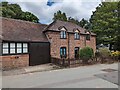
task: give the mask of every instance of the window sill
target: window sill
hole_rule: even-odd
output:
[[[79,39],[73,39],[76,40],[81,40]]]
[[[59,38],[62,39],[68,39],[66,38]]]
[[[89,41],[91,40],[87,40],[85,41]]]
[[[2,54],[2,56],[6,56],[9,55],[7,56],[14,55],[19,55],[30,54],[28,53],[19,53],[15,54]]]

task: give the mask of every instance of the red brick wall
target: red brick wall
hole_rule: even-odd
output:
[[[0,56],[0,60],[1,58],[0,63],[2,63],[2,69],[10,69],[24,67],[29,66],[29,55],[27,54],[23,55],[12,55]]]
[[[68,32],[67,35],[67,39],[60,39],[60,32],[46,32],[47,37],[51,43],[50,45],[51,49],[50,52],[51,50],[51,57],[58,58],[60,58],[60,47],[66,47],[67,49],[67,59],[68,57],[68,41],[69,43],[69,58],[72,59],[74,58],[74,48],[77,47],[82,48],[86,46],[84,45],[89,46],[92,48],[93,48],[94,52],[96,51],[96,41],[94,36],[91,36],[91,40],[89,41],[87,41],[85,40],[86,36],[84,35],[80,35],[80,40],[75,40],[74,38],[74,34],[69,34],[69,40],[68,37]]]
[[[51,53],[50,51],[51,57],[58,58],[60,58],[60,47],[66,47],[67,51],[68,51],[68,46],[67,48],[68,44],[68,33],[67,35],[67,39],[60,39],[60,33],[58,32],[47,32],[46,34],[50,42],[50,49]],[[68,57],[68,52],[67,54]]]
[[[69,41],[70,45],[69,43],[70,47],[70,58],[74,58],[75,54],[74,50],[76,46],[77,47],[81,48],[85,47],[85,39],[84,35],[80,35],[80,40],[75,40],[74,38],[74,34],[71,34],[69,35],[70,39],[69,37],[70,43]]]
[[[86,40],[86,46],[88,46],[92,48],[93,48],[94,52],[96,51],[96,40],[95,36],[91,36],[90,41],[88,40]]]

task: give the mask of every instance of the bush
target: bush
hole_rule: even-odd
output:
[[[114,51],[116,52],[111,52],[111,55],[114,56],[120,56],[120,51]]]
[[[101,61],[102,64],[106,59],[110,58],[111,54],[110,50],[106,48],[100,48],[99,50]]]
[[[94,55],[93,49],[89,47],[86,47],[81,49],[80,50],[79,54],[80,58],[85,62],[83,63],[88,63],[88,60],[92,58]]]
[[[107,58],[111,56],[111,53],[109,49],[105,48],[100,48],[99,51],[100,55],[104,58]]]
[[[116,60],[120,59],[120,51],[114,51],[116,52],[111,52],[111,56],[112,56],[114,60]]]

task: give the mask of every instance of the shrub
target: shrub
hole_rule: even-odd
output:
[[[111,55],[114,56],[120,56],[120,51],[114,51],[116,52],[111,52]]]
[[[111,56],[112,56],[114,60],[118,60],[120,57],[120,51],[114,51],[116,52],[111,52]]]
[[[102,63],[106,61],[106,59],[110,58],[111,54],[110,50],[106,48],[100,48],[99,51],[101,60],[101,64]]]
[[[107,58],[111,56],[111,53],[109,49],[105,48],[100,48],[99,51],[100,55],[104,58]]]
[[[81,49],[80,50],[79,54],[80,58],[85,62],[83,63],[88,63],[88,60],[92,58],[94,55],[93,49],[89,47],[86,47]]]

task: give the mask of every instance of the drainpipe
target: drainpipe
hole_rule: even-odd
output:
[[[69,38],[69,32],[68,35],[68,60],[69,58],[69,51],[70,47]]]
[[[69,42],[70,38],[69,36],[70,36],[68,32],[68,64],[70,68],[70,59],[69,61],[70,57],[70,49],[69,51],[70,47],[70,40]]]
[[[86,48],[86,34],[84,38],[84,44]]]
[[[84,44],[86,48],[86,34],[85,34],[85,37],[84,37]],[[85,26],[86,26],[86,24],[83,26],[83,29],[86,31]],[[86,32],[85,32],[86,33]]]

